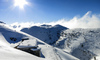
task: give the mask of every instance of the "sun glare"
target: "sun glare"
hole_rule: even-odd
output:
[[[25,0],[14,0],[14,6],[16,7],[17,6],[22,9],[24,9],[24,5],[28,5],[28,2]]]

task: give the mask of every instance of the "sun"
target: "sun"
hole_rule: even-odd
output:
[[[24,5],[28,5],[28,2],[25,0],[14,0],[14,6],[16,7],[17,5],[20,9],[24,9]]]

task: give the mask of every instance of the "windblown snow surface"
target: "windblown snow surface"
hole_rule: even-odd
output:
[[[6,25],[1,23],[0,24],[0,60],[79,60],[79,59],[73,56],[72,55],[65,52],[60,49],[57,48],[50,45],[49,45],[41,40],[40,41],[37,37],[36,39],[35,37],[23,32],[18,31],[20,32],[18,32],[14,30],[13,30]],[[21,46],[28,46],[26,47],[31,46],[37,46],[38,44],[39,48],[41,48],[41,57],[38,57],[34,55],[28,53],[14,48],[12,48],[16,46],[20,43]],[[27,42],[24,41],[21,45],[21,40],[22,38],[26,38],[27,37],[30,39],[25,41]]]

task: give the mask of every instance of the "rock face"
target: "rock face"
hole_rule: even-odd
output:
[[[68,50],[68,52],[81,60],[90,60],[90,59],[95,57],[96,59],[96,56],[100,55],[100,29],[99,28],[97,29],[72,29],[66,30],[62,32],[60,38],[56,43],[55,45],[60,48],[66,50]]]
[[[60,36],[60,33],[62,30],[69,29],[60,25],[50,26],[52,25],[42,25],[40,26],[34,26],[30,28],[25,28],[20,31],[22,31],[36,37],[41,40],[47,43],[52,45],[53,44],[58,40]]]

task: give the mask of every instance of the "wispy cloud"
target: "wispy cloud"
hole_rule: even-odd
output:
[[[100,15],[92,14],[91,11],[88,11],[85,15],[79,18],[80,17],[76,17],[76,16],[69,20],[63,19],[59,20],[55,22],[47,23],[52,25],[59,24],[60,24],[69,28],[100,28]]]
[[[59,24],[61,25],[72,29],[73,28],[100,28],[100,15],[92,14],[91,11],[88,11],[84,16],[80,17],[78,17],[76,16],[69,20],[65,19],[60,19],[60,20],[48,23],[35,23],[31,22],[21,23],[17,23],[19,22],[11,24],[13,26],[14,25],[18,25],[16,26],[21,25],[21,27],[28,27],[36,25],[36,26],[39,25],[37,26],[44,24],[54,25]]]

